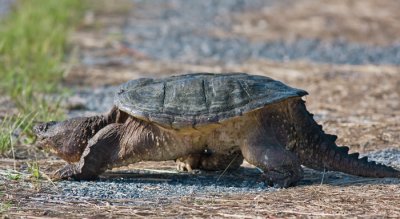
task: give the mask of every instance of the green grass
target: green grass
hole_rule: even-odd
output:
[[[44,121],[58,119],[62,119],[63,113],[59,106],[60,98],[53,99],[45,98],[44,94],[52,93],[59,94],[63,92],[63,88],[59,86],[64,72],[63,64],[67,51],[66,42],[69,32],[74,28],[81,17],[84,7],[84,1],[78,0],[19,0],[16,9],[9,14],[6,19],[0,21],[0,95],[10,97],[17,107],[20,115],[12,115],[8,118],[2,121],[11,129],[3,128],[0,132],[0,153],[3,153],[11,148],[10,140],[5,137],[13,131],[13,124],[18,123],[29,115],[31,120]],[[31,135],[30,130],[33,123],[29,122],[21,124],[19,128],[23,130],[22,134]]]
[[[5,151],[9,151],[7,150],[11,149],[14,156],[15,135],[16,136],[18,136],[18,132],[21,133],[27,133],[29,132],[31,127],[32,127],[33,120],[36,116],[31,114],[27,114],[25,115],[17,115],[5,117],[0,123],[0,151],[4,152]],[[28,135],[27,141],[31,141],[32,140]],[[25,143],[29,143],[31,142],[27,142]]]
[[[41,174],[40,175],[40,170],[39,166],[37,162],[33,162],[31,163],[27,163],[28,165],[28,170],[33,178],[37,180],[40,178]]]
[[[7,202],[0,202],[0,214],[8,212],[8,211],[12,206],[11,202],[5,201]]]

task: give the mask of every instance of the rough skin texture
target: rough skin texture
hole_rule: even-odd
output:
[[[334,170],[356,175],[370,177],[400,177],[400,172],[390,167],[367,161],[367,158],[358,159],[358,154],[348,154],[348,147],[337,147],[335,143],[336,136],[325,134],[306,109],[304,102],[300,97],[290,97],[274,103],[268,104],[261,108],[227,119],[218,123],[211,123],[196,127],[190,126],[177,129],[166,128],[155,123],[134,117],[114,106],[108,115],[85,118],[76,118],[61,122],[52,122],[40,124],[34,128],[39,140],[40,145],[49,147],[56,151],[57,155],[70,163],[55,173],[53,178],[60,179],[72,178],[82,180],[94,179],[107,169],[141,161],[177,160],[179,170],[189,170],[195,169],[214,170],[234,169],[238,168],[244,159],[263,170],[263,176],[268,183],[280,187],[294,186],[303,176],[302,165],[317,169]]]

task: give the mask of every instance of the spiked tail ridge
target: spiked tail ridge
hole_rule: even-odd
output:
[[[374,161],[368,161],[367,157],[360,158],[358,153],[348,154],[349,148],[345,146],[338,147],[335,143],[336,136],[325,134],[323,134],[321,143],[316,145],[316,149],[320,152],[322,156],[321,164],[328,170],[338,171],[354,175],[366,177],[373,177],[380,178],[387,177],[400,178],[400,171],[388,166],[381,164],[379,164]]]
[[[304,101],[300,100],[300,101],[291,106],[294,110],[291,114],[295,122],[294,125],[298,133],[297,138],[298,142],[295,147],[295,151],[304,165],[314,169],[338,171],[357,176],[382,178],[387,177],[400,178],[400,171],[388,166],[371,161],[366,157],[359,158],[359,153],[355,153],[349,154],[349,148],[345,146],[338,147],[335,142],[338,136],[327,134],[322,130],[322,126],[317,124],[313,118],[313,115],[308,112],[305,106]]]

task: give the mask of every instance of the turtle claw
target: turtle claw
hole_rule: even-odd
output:
[[[184,171],[191,172],[195,169],[197,169],[199,168],[199,164],[201,159],[201,155],[199,154],[190,154],[190,155],[176,159],[175,161],[177,165],[177,170],[180,171]]]
[[[69,164],[66,165],[58,170],[51,176],[52,180],[57,181],[65,179],[75,178],[74,177],[77,173],[75,165]]]
[[[177,166],[177,170],[179,171],[186,172],[192,172],[193,170],[190,164],[185,162],[178,159],[176,161]]]

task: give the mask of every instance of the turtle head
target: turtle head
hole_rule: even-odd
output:
[[[86,147],[88,140],[93,134],[88,135],[88,133],[93,133],[87,129],[91,126],[87,124],[87,120],[84,118],[75,118],[60,122],[53,121],[44,123],[40,123],[34,126],[33,130],[37,137],[37,145],[41,148],[45,149],[49,149],[57,155],[68,162],[75,162],[79,161],[82,153]]]

